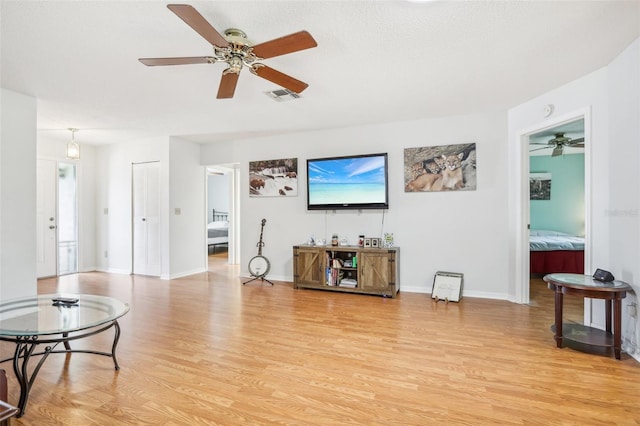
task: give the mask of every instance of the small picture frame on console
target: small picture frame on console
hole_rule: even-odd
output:
[[[380,245],[380,239],[378,238],[371,238],[371,247],[374,248],[378,248]]]
[[[367,247],[371,247],[372,245],[372,239],[370,238],[364,238],[364,245],[365,249]]]

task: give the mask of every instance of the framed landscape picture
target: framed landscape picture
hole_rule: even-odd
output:
[[[289,197],[298,195],[297,164],[297,158],[255,161],[249,162],[249,195],[252,197],[278,197],[287,196]]]
[[[530,200],[550,200],[551,190],[551,173],[530,173],[530,177],[529,181],[530,185]]]

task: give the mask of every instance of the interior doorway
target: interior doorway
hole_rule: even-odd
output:
[[[582,270],[587,271],[590,267],[590,156],[591,148],[590,125],[590,115],[588,110],[583,110],[542,124],[522,133],[520,137],[522,144],[521,183],[519,192],[522,228],[519,232],[520,238],[517,261],[519,278],[516,290],[516,300],[521,303],[530,303],[531,287],[531,273],[537,266],[531,264],[536,260],[530,253],[530,234],[537,234],[533,231],[553,231],[565,234],[583,237],[584,245]],[[531,200],[532,194],[537,190],[531,186],[535,181],[535,173],[545,173],[550,179],[551,191],[554,186],[554,173],[550,172],[552,166],[557,168],[557,178],[561,177],[569,166],[575,167],[576,163],[581,163],[583,174],[582,186],[573,189],[565,187],[556,197],[555,208],[558,213],[557,217],[544,217],[544,210],[554,204],[551,200]],[[539,278],[546,273],[560,272],[552,269],[548,271],[542,270],[538,271]],[[531,160],[535,156],[541,155],[547,157],[539,161]],[[573,202],[564,203],[564,197],[575,197]],[[557,190],[562,187],[560,180],[555,183]],[[585,308],[585,319],[588,314]]]
[[[206,198],[205,203],[207,210],[206,214],[207,220],[206,228],[207,244],[207,264],[211,265],[212,257],[215,257],[218,265],[222,259],[228,264],[233,265],[238,263],[240,249],[239,244],[240,215],[239,204],[239,163],[206,166]]]

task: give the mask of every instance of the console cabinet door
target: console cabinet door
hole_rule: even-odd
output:
[[[322,251],[315,249],[296,248],[294,251],[294,280],[296,284],[304,284],[323,285],[323,279],[324,277],[322,259]]]
[[[390,284],[394,279],[394,272],[392,260],[392,254],[387,252],[376,253],[372,252],[361,252],[359,262],[360,277],[358,281],[360,287],[364,290],[369,290],[373,291],[382,290],[387,290]]]

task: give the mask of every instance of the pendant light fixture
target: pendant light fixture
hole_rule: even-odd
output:
[[[69,131],[71,131],[71,141],[67,143],[66,152],[66,156],[68,159],[77,160],[80,158],[80,152],[79,145],[75,142],[74,135],[76,131],[79,131],[75,128],[68,128]]]

